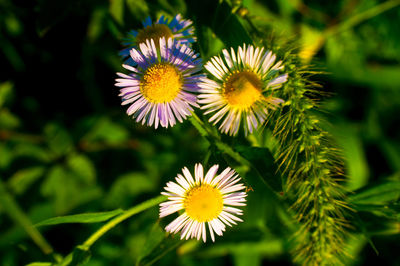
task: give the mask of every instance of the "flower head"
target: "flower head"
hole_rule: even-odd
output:
[[[228,167],[221,173],[217,176],[218,165],[212,166],[204,177],[203,166],[196,163],[194,179],[186,167],[182,169],[184,175],[178,174],[176,178],[176,183],[171,181],[166,184],[168,185],[164,188],[167,192],[160,193],[169,197],[167,201],[160,204],[160,217],[164,217],[181,210],[185,210],[182,214],[168,225],[165,228],[167,232],[174,233],[181,231],[181,239],[197,238],[199,240],[201,237],[206,243],[206,222],[212,241],[215,241],[214,232],[221,236],[225,230],[225,225],[229,225],[236,224],[236,221],[243,221],[235,215],[242,215],[242,210],[231,206],[245,206],[246,196],[246,192],[242,191],[245,187],[243,184],[239,183],[240,179],[234,170]]]
[[[193,22],[191,20],[182,18],[181,14],[178,14],[170,21],[162,15],[154,24],[149,16],[142,22],[143,28],[137,31],[132,30],[128,33],[128,37],[123,44],[128,47],[119,53],[124,57],[129,56],[129,52],[131,48],[139,46],[140,43],[145,43],[147,39],[152,39],[155,43],[156,47],[158,47],[158,43],[160,39],[164,37],[166,39],[171,38],[176,40],[182,44],[189,45],[197,39],[194,35],[194,27],[192,26]]]
[[[275,109],[283,100],[272,96],[275,90],[281,87],[283,83],[287,81],[288,74],[278,74],[283,68],[282,61],[275,62],[276,56],[270,51],[264,51],[264,49],[250,45],[247,48],[244,43],[243,47],[239,47],[236,53],[232,47],[230,53],[225,49],[223,50],[224,60],[219,56],[215,56],[205,64],[205,67],[218,81],[211,80],[206,78],[202,80],[199,101],[201,105],[201,109],[206,109],[205,114],[214,113],[209,120],[215,124],[222,120],[219,129],[224,133],[232,135],[237,135],[241,121],[243,120],[245,133],[252,132],[267,119],[268,109]]]
[[[128,75],[121,73],[116,73],[120,78],[116,78],[116,86],[121,88],[119,96],[122,96],[122,105],[131,104],[126,113],[143,124],[147,121],[148,126],[154,125],[156,129],[159,124],[163,127],[172,126],[176,124],[176,119],[181,123],[193,110],[191,106],[198,107],[197,102],[197,97],[193,93],[199,90],[198,84],[203,75],[195,73],[201,70],[201,61],[191,48],[180,44],[176,40],[160,38],[158,47],[152,39],[140,44],[138,48],[131,48],[130,53],[132,64],[123,64],[123,67],[132,72]]]

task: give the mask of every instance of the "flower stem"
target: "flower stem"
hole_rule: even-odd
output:
[[[217,133],[200,119],[193,111],[192,114],[193,119],[189,119],[192,123],[204,137],[205,137],[220,150],[228,155],[232,158],[239,163],[248,167],[251,167],[251,163],[242,156],[231,147],[227,144],[222,141],[220,135]]]
[[[120,215],[112,219],[105,224],[88,238],[83,244],[78,247],[86,251],[89,250],[92,245],[105,234],[117,225],[133,216],[134,215],[139,213],[152,207],[157,205],[165,200],[166,196],[161,195],[143,202],[127,210]],[[69,265],[72,259],[72,253],[65,257],[63,261],[60,265]]]
[[[0,203],[5,211],[15,223],[20,225],[26,233],[30,236],[33,241],[41,250],[45,254],[51,254],[53,251],[53,249],[43,236],[32,223],[28,216],[25,214],[13,197],[7,190],[5,186],[0,179]]]
[[[150,208],[164,201],[167,198],[164,196],[159,196],[154,198],[153,198],[133,207],[122,214],[109,221],[109,222],[104,225],[87,239],[84,243],[83,246],[90,248],[97,240],[114,227],[132,216],[140,212]]]

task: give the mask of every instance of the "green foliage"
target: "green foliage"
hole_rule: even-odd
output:
[[[36,226],[36,227],[49,225],[53,225],[69,223],[93,223],[102,222],[108,220],[113,217],[122,213],[123,211],[120,209],[116,210],[107,212],[89,213],[78,214],[65,216],[55,217],[40,222],[34,225]]]
[[[23,4],[6,0],[0,2],[0,65],[0,231],[0,265],[192,265],[239,265],[290,264],[294,256],[298,263],[308,265],[365,264],[398,265],[400,209],[399,203],[400,139],[398,114],[400,103],[400,38],[397,33],[400,16],[398,0],[337,1],[329,3],[313,1],[212,1],[157,0],[69,1],[59,2],[44,0]],[[286,100],[284,107],[270,114],[269,123],[253,135],[231,138],[220,134],[198,110],[189,120],[172,128],[156,130],[137,124],[125,114],[113,82],[116,71],[121,71],[120,42],[131,29],[140,29],[142,20],[149,16],[155,19],[160,15],[175,16],[177,12],[194,21],[197,38],[194,48],[205,62],[223,49],[248,43],[272,49],[284,63],[290,81],[276,95]],[[246,184],[248,195],[242,223],[225,231],[215,242],[181,241],[178,235],[166,234],[164,228],[173,218],[159,219],[157,205],[164,200],[159,194],[166,182],[172,180],[183,166],[190,166],[198,162],[208,166],[218,164],[235,168]]]

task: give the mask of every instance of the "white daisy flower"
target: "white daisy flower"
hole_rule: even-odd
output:
[[[218,129],[226,134],[233,135],[237,135],[242,119],[244,124],[245,134],[251,133],[266,120],[269,109],[275,109],[280,104],[284,102],[282,99],[273,97],[274,91],[282,86],[287,80],[288,76],[286,73],[279,75],[280,70],[284,68],[281,61],[275,62],[277,56],[270,51],[264,51],[264,49],[250,45],[247,48],[244,43],[243,47],[239,47],[236,53],[232,47],[230,53],[225,48],[223,51],[223,60],[221,56],[215,56],[205,64],[205,68],[215,77],[217,81],[211,80],[207,78],[202,79],[199,100],[202,109],[206,109],[205,114],[213,114],[209,119],[214,125],[223,120]]]
[[[242,183],[238,183],[241,178],[237,175],[235,171],[228,167],[221,173],[217,176],[218,165],[212,166],[204,176],[203,166],[196,163],[194,179],[186,167],[182,169],[183,175],[178,174],[175,182],[170,181],[165,188],[166,192],[160,193],[169,197],[167,201],[160,204],[160,217],[164,217],[173,213],[183,210],[182,214],[168,225],[165,228],[167,232],[174,233],[181,231],[181,239],[197,238],[198,241],[201,237],[206,243],[206,223],[212,240],[215,241],[214,231],[217,235],[221,236],[225,230],[225,225],[231,226],[237,222],[243,222],[237,216],[243,214],[242,210],[235,206],[245,206],[246,196],[245,187]]]
[[[133,116],[137,122],[147,123],[148,127],[154,125],[156,129],[160,125],[163,127],[174,126],[177,119],[180,123],[189,116],[193,110],[192,106],[198,107],[196,93],[199,89],[200,78],[205,76],[202,74],[195,74],[202,69],[201,61],[191,48],[185,45],[179,44],[176,40],[160,38],[158,47],[152,39],[140,44],[138,48],[131,48],[130,53],[132,64],[127,63],[122,66],[133,73],[128,75],[121,73],[117,73],[116,86],[121,88],[119,96],[122,96],[122,105],[131,104],[127,110],[127,114]]]

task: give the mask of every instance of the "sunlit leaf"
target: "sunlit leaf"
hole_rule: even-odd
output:
[[[55,217],[45,220],[34,225],[36,226],[36,227],[48,225],[54,225],[70,223],[94,223],[103,222],[108,220],[117,215],[121,214],[124,210],[118,209],[117,210],[105,212],[87,213],[78,214],[65,216]]]

